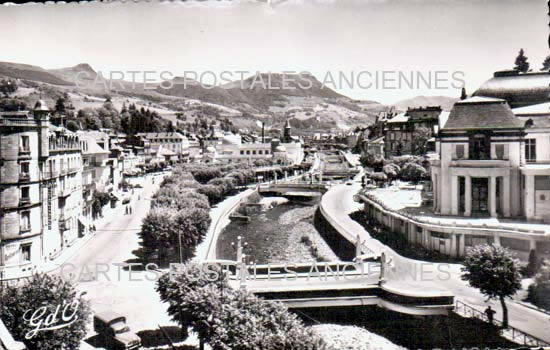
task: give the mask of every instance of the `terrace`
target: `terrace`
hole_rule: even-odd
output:
[[[540,236],[545,235],[550,235],[550,225],[534,222],[528,222],[520,218],[510,219],[506,219],[495,217],[474,217],[446,216],[435,213],[431,205],[423,204],[421,186],[415,187],[402,182],[397,182],[397,184],[387,188],[378,188],[362,190],[360,194],[386,209],[416,222],[420,223],[457,228],[489,230],[509,232]]]

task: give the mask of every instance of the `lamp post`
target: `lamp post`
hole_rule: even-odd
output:
[[[246,256],[243,252],[243,249],[248,246],[247,242],[242,243],[242,238],[243,237],[239,236],[237,238],[237,242],[236,247],[234,242],[230,243],[237,251],[237,256],[236,260],[238,265],[238,269],[240,277],[240,288],[242,289],[246,289],[246,277],[247,269],[244,260]]]
[[[183,257],[182,246],[182,242],[181,233],[178,233],[179,248],[180,264],[183,264]]]

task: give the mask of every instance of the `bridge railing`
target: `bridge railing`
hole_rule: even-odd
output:
[[[545,347],[550,346],[550,343],[528,334],[518,329],[511,326],[505,329],[501,329],[501,336],[516,343],[525,345],[526,346]],[[454,312],[461,316],[475,318],[485,322],[489,322],[487,315],[483,312],[472,307],[458,300],[456,300]],[[496,326],[502,327],[502,321],[494,319],[493,321]]]

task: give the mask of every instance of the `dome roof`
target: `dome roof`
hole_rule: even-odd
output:
[[[488,80],[480,86],[478,90],[474,92],[473,96],[481,96],[499,98],[507,100],[512,108],[519,107],[541,103],[548,102],[550,95],[550,72],[540,72],[520,73],[513,71],[503,71],[501,72],[495,72],[494,77]]]
[[[285,152],[287,151],[286,147],[285,147],[281,145],[280,145],[275,148],[275,152]]]

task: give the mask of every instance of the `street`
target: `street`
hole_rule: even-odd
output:
[[[158,329],[158,325],[173,325],[166,311],[166,306],[162,304],[155,290],[155,274],[151,272],[131,272],[123,269],[118,264],[137,258],[132,252],[139,247],[139,239],[137,235],[143,218],[147,215],[150,207],[150,197],[156,191],[161,180],[161,176],[155,176],[155,184],[152,184],[151,175],[142,182],[143,189],[134,189],[131,205],[133,210],[131,215],[124,215],[124,205],[119,205],[102,226],[97,226],[97,234],[79,252],[64,264],[63,275],[68,276],[71,272],[78,281],[78,289],[86,292],[85,298],[89,300],[93,311],[98,312],[112,310],[126,317],[128,325],[133,332]],[[90,323],[88,338],[94,334]]]
[[[405,274],[402,280],[394,282],[396,284],[401,284],[409,290],[431,288],[450,291],[459,300],[483,312],[489,304],[496,311],[495,319],[502,320],[502,310],[499,300],[486,301],[486,297],[481,294],[478,289],[470,287],[466,282],[461,280],[461,265],[457,264],[446,264],[446,270],[450,273],[447,278],[439,280],[436,278],[424,281],[413,281],[407,282]],[[550,334],[547,329],[550,327],[550,316],[544,313],[526,307],[511,300],[507,300],[509,316],[509,324],[514,327],[527,333],[546,341],[550,341]],[[353,186],[338,186],[332,191],[327,192],[327,195],[336,197],[340,200],[335,200],[327,201],[333,212],[338,214],[339,223],[344,226],[348,225],[357,232],[359,225],[350,218],[348,214],[362,207],[353,201],[353,195],[360,189],[357,184]],[[430,271],[438,271],[436,266]]]

